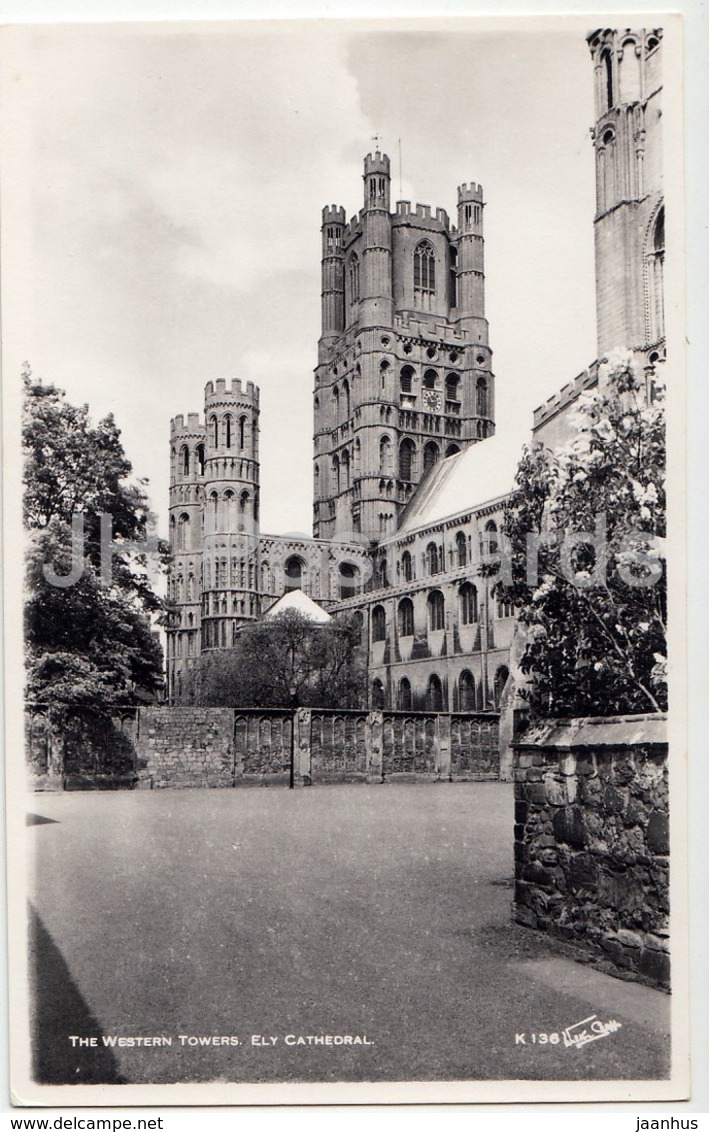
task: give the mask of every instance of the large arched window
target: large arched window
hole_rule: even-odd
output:
[[[200,477],[204,476],[205,468],[205,445],[201,443],[195,447],[196,468],[197,472]]]
[[[412,710],[412,693],[410,681],[405,677],[400,680],[397,697],[397,708],[401,711],[408,711]]]
[[[481,542],[481,551],[484,558],[497,555],[498,551],[498,536],[496,523],[490,519],[485,526]]]
[[[335,455],[332,461],[332,490],[333,494],[339,494],[340,488],[340,462],[339,457]]]
[[[351,410],[350,403],[350,388],[347,379],[344,379],[342,386],[342,393],[344,417],[345,420],[349,419]]]
[[[502,619],[513,617],[514,608],[511,600],[503,595],[498,593],[497,598],[497,618]]]
[[[239,420],[239,446],[242,451],[245,446],[245,440],[246,418],[245,416],[241,416]]]
[[[344,449],[342,453],[341,466],[341,486],[343,490],[347,490],[350,485],[350,457],[348,449]]]
[[[382,475],[389,475],[391,472],[391,457],[392,447],[390,437],[385,435],[380,438],[379,451],[379,470]]]
[[[427,574],[434,575],[440,572],[439,551],[436,542],[432,542],[427,545],[425,554],[426,558]]]
[[[488,388],[486,379],[482,377],[477,379],[476,388],[476,412],[479,417],[489,417],[488,404]]]
[[[640,99],[640,50],[636,41],[629,37],[621,42],[622,55],[619,59],[619,103],[624,104],[636,102]]]
[[[189,475],[190,467],[190,454],[188,445],[184,445],[181,450],[181,468],[183,476],[186,477]]]
[[[409,551],[404,551],[402,555],[401,564],[401,573],[404,581],[409,581],[413,580],[413,562],[411,554]]]
[[[500,666],[495,675],[493,688],[494,700],[495,709],[499,709],[505,686],[509,677],[509,669],[505,666]]]
[[[232,418],[230,414],[226,414],[224,418],[224,440],[226,449],[231,449],[232,443]]]
[[[457,567],[464,567],[467,562],[467,543],[465,534],[460,530],[456,535],[456,551]]]
[[[404,598],[399,602],[398,611],[398,629],[400,637],[413,636],[414,632],[414,610],[413,603],[410,598]]]
[[[612,55],[610,47],[603,52],[602,59],[604,85],[605,105],[605,109],[608,110],[612,108],[614,103],[613,82],[613,68]]]
[[[189,548],[189,539],[190,519],[188,513],[184,513],[179,517],[178,536],[178,550],[184,551]]]
[[[400,388],[402,393],[410,394],[413,390],[414,369],[410,365],[406,365],[401,369],[400,376]]]
[[[210,419],[210,423],[212,442],[215,449],[219,448],[219,422],[215,414]]]
[[[341,563],[339,568],[340,584],[340,597],[343,599],[351,597],[355,595],[357,591],[357,586],[358,570],[352,563]]]
[[[429,619],[429,627],[430,631],[439,631],[445,629],[445,603],[443,595],[440,591],[432,591],[429,595],[427,600]]]
[[[441,681],[438,675],[434,673],[429,678],[426,695],[426,706],[427,710],[437,712],[443,711],[443,694]]]
[[[211,492],[209,499],[209,516],[208,529],[214,532],[218,530],[218,496],[217,492]]]
[[[460,587],[459,594],[461,623],[465,625],[476,623],[478,619],[478,601],[477,590],[474,584],[466,582]]]
[[[414,253],[414,290],[426,292],[435,292],[435,252],[430,242],[425,240],[418,244]]]
[[[431,441],[426,444],[424,451],[424,474],[428,471],[437,463],[439,455],[439,449],[436,443]]]
[[[468,670],[464,670],[460,675],[458,685],[459,711],[475,711],[475,682],[473,676]]]
[[[427,369],[423,375],[423,387],[426,389],[435,389],[437,385],[438,377],[436,370],[432,369]]]
[[[411,481],[413,477],[416,450],[414,442],[407,437],[401,443],[399,450],[399,479],[403,481]]]
[[[285,563],[285,587],[286,591],[301,589],[304,563],[298,556],[290,556]]]
[[[446,376],[445,386],[446,398],[446,402],[459,403],[459,383],[460,379],[458,375],[454,373],[451,373]]]
[[[386,617],[384,607],[379,604],[372,609],[372,638],[373,642],[384,641],[386,637]]]

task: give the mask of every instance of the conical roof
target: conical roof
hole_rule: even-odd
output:
[[[320,606],[300,589],[294,589],[283,594],[267,611],[264,615],[264,619],[270,619],[289,610],[293,610],[314,623],[327,623],[332,620],[331,616]]]

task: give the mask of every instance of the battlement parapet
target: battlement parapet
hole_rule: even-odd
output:
[[[364,165],[364,176],[374,173],[382,173],[389,177],[390,171],[390,160],[387,154],[382,154],[378,149],[373,156],[370,152],[365,158]]]
[[[249,400],[257,405],[259,401],[259,388],[251,381],[247,381],[244,389],[241,379],[236,378],[231,380],[221,379],[207,382],[205,386],[205,401],[220,400],[230,397],[242,400]]]
[[[185,419],[183,414],[177,414],[170,422],[170,432],[172,436],[178,433],[183,433],[195,436],[200,436],[204,433],[205,425],[201,418],[199,413],[189,413],[187,416],[187,422],[185,425]]]
[[[398,200],[395,206],[395,212],[392,218],[393,225],[407,224],[443,231],[450,231],[450,222],[446,210],[442,208],[436,208],[434,217],[430,205],[417,203],[413,209],[410,200]]]
[[[344,207],[332,204],[324,206],[322,210],[322,215],[323,225],[328,224],[346,225],[346,212]]]
[[[464,183],[459,186],[457,191],[459,204],[465,203],[469,201],[473,201],[478,203],[482,203],[483,193],[482,185],[474,182]]]
[[[598,362],[594,362],[589,368],[578,375],[571,381],[566,384],[555,394],[535,410],[533,416],[533,431],[549,420],[556,414],[570,405],[586,390],[593,387],[598,382]]]

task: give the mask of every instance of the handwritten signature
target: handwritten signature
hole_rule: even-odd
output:
[[[565,1048],[574,1047],[578,1049],[590,1042],[598,1040],[618,1031],[622,1024],[616,1020],[601,1021],[595,1013],[578,1023],[569,1026],[561,1032]]]

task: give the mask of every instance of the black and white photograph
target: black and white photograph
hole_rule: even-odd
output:
[[[11,1092],[14,1106],[680,1100],[689,1096],[686,850],[683,197],[681,16],[654,11],[627,17],[261,20],[38,24],[3,28],[2,275]]]

